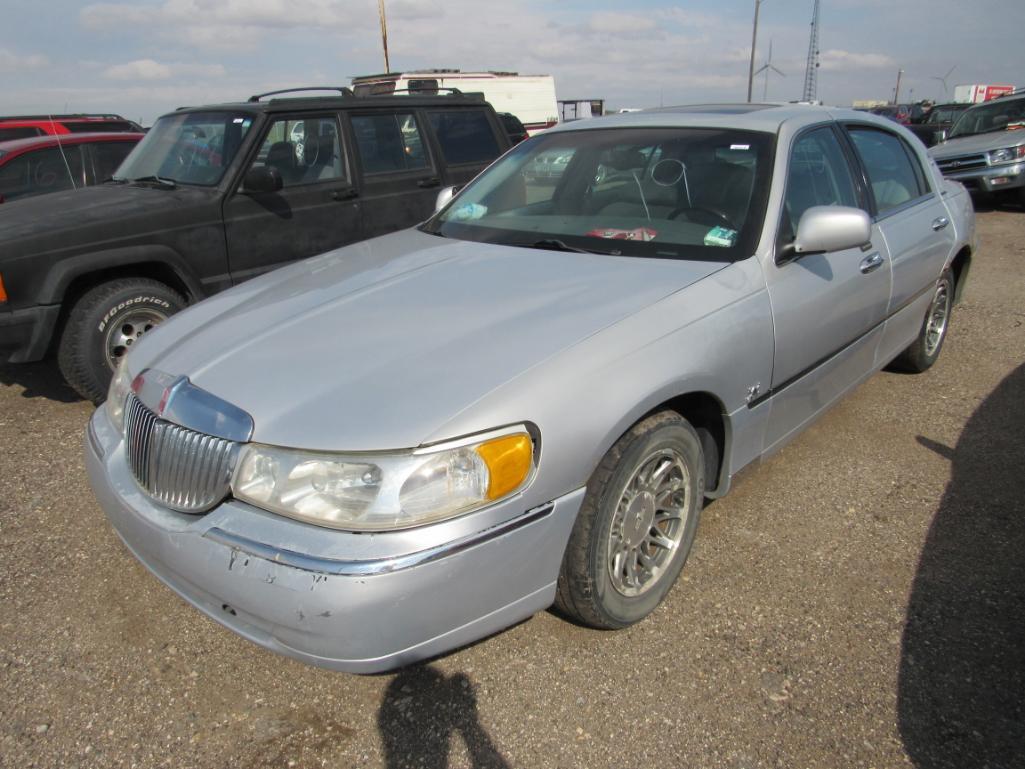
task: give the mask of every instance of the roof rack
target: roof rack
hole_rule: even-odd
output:
[[[344,97],[352,97],[353,93],[348,87],[326,86],[321,87],[303,87],[277,90],[250,96],[247,101],[251,103],[258,102],[265,97],[274,96],[281,94],[312,91],[332,91],[337,92]]]
[[[119,114],[87,113],[77,113],[75,114],[54,114],[32,115],[16,115],[12,116],[0,115],[0,120],[8,121],[51,120],[95,119],[110,120],[128,120]]]

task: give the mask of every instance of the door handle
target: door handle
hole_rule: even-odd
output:
[[[879,252],[875,252],[861,261],[859,268],[862,274],[867,274],[878,268],[883,264],[884,260]]]
[[[942,216],[933,220],[931,226],[934,231],[938,231],[948,226],[950,220],[946,217]]]
[[[358,196],[358,191],[353,188],[349,188],[345,189],[341,189],[332,191],[331,196],[333,200],[340,201],[349,200]]]
[[[430,188],[440,186],[440,179],[436,177],[420,180],[417,184],[418,187],[423,188]]]

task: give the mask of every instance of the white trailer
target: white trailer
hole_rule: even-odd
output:
[[[980,103],[1014,91],[1014,85],[998,84],[999,85],[988,84],[971,84],[969,85],[956,85],[954,91],[954,102],[961,103]]]
[[[464,93],[481,93],[497,112],[507,112],[516,116],[530,134],[555,125],[559,121],[554,79],[551,75],[523,75],[513,72],[463,72],[457,69],[431,69],[355,77],[351,81],[356,96],[396,93],[435,94],[441,89],[455,88]]]

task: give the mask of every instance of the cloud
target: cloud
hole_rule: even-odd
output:
[[[838,49],[832,49],[821,52],[820,57],[821,69],[829,71],[855,71],[861,69],[874,69],[893,68],[897,66],[896,61],[888,55],[876,53],[856,53]]]
[[[104,70],[103,77],[112,80],[135,81],[165,81],[172,78],[192,76],[201,77],[220,77],[226,74],[225,68],[219,64],[208,65],[191,63],[163,63],[150,59],[142,59],[111,66]]]
[[[617,33],[615,34],[640,32],[654,29],[656,25],[654,20],[649,16],[644,16],[612,12],[600,12],[592,15],[588,26],[596,32]]]
[[[0,48],[0,74],[7,74],[22,71],[41,69],[49,64],[47,57],[39,54],[21,54],[5,48]]]

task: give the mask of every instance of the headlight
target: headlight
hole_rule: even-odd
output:
[[[989,152],[989,160],[990,164],[994,164],[1011,162],[1018,160],[1025,159],[1025,145],[1021,145],[1013,147],[997,149]]]
[[[516,492],[527,482],[534,468],[534,444],[525,427],[519,427],[403,453],[352,455],[300,451],[250,443],[244,447],[232,483],[233,496],[258,507],[315,524],[347,530],[376,531],[399,529],[438,521],[475,510]]]
[[[124,410],[125,402],[131,389],[132,380],[123,357],[115,371],[109,388],[105,407],[107,408],[109,417],[119,432],[123,432]]]

